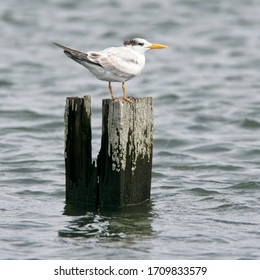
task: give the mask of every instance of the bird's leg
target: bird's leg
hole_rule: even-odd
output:
[[[123,95],[123,100],[125,100],[129,102],[132,102],[130,98],[127,97],[126,92],[125,85],[123,81],[122,84],[122,88],[124,96]]]
[[[111,97],[112,101],[116,100],[115,99],[114,95],[113,95],[111,83],[110,81],[108,86]]]
[[[123,97],[124,100],[127,99],[126,91],[124,82],[122,82],[122,88],[124,96]]]

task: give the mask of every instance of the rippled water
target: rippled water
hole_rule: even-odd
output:
[[[67,0],[31,1],[5,0],[0,3],[1,38],[0,43],[0,183],[1,187],[0,202],[0,259],[220,259],[256,259],[260,257],[260,194],[260,95],[260,32],[260,1],[253,0],[210,1],[206,0],[124,1],[71,1]],[[146,69],[139,77],[127,83],[128,94],[136,97],[153,96],[155,122],[152,197],[151,204],[145,207],[114,213],[90,213],[73,209],[64,204],[64,162],[63,158],[64,132],[63,116],[66,97],[91,94],[93,106],[93,143],[94,155],[99,151],[101,127],[101,99],[109,97],[106,83],[95,79],[80,66],[66,58],[51,42],[56,41],[83,50],[103,49],[108,46],[119,46],[124,38],[143,37],[150,41],[170,45],[167,50],[148,52]],[[115,85],[116,95],[121,95],[120,85]]]

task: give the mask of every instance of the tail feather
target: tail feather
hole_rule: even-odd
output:
[[[58,43],[53,42],[53,44],[54,44],[59,47],[63,49],[65,54],[68,56],[73,59],[81,59],[86,56],[88,55],[84,53],[68,47],[60,44]]]
[[[53,42],[53,44],[54,44],[59,47],[63,49],[65,54],[70,58],[79,63],[82,64],[82,62],[86,62],[92,64],[94,64],[98,66],[102,67],[99,63],[95,63],[95,62],[89,60],[88,55],[87,53],[84,53],[71,48],[65,46],[58,43]]]

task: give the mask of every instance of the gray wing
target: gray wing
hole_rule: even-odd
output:
[[[54,42],[55,45],[63,49],[65,54],[72,59],[81,64],[87,63],[94,64],[94,65],[102,67],[102,66],[98,61],[99,54],[94,52],[88,53],[84,53],[71,48],[65,46]]]
[[[143,55],[144,62],[140,65],[137,60],[137,57],[133,56],[133,54],[128,52],[124,47],[114,48],[116,47],[109,48],[99,52],[92,52],[92,51],[85,53],[76,50],[62,45],[57,43],[53,43],[57,46],[63,49],[65,54],[72,59],[86,67],[88,63],[94,65],[101,67],[119,77],[123,77],[129,79],[140,73],[145,63],[145,59]]]

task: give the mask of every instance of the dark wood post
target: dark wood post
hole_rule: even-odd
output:
[[[72,97],[68,97],[66,101],[65,112],[64,116],[65,122],[65,157],[66,179],[66,203],[78,205],[83,204],[92,208],[97,208],[98,201],[96,168],[92,161],[92,152],[91,139],[92,135],[91,130],[91,100],[90,96],[85,96],[84,98]]]
[[[102,138],[101,149],[98,158],[98,169],[100,196],[100,209],[106,209],[121,208],[145,203],[150,200],[150,194],[151,182],[153,139],[152,135],[153,125],[152,98],[142,98],[132,99],[132,103],[120,100],[113,101],[110,99],[103,100],[103,109]]]
[[[67,98],[65,112],[65,156],[66,178],[66,203],[70,205],[83,206],[88,209],[95,210],[99,209],[103,210],[118,209],[143,204],[150,200],[153,140],[152,134],[153,126],[152,97],[132,99],[131,103],[127,101],[107,99],[103,101],[102,141],[100,150],[97,161],[97,167],[92,163],[91,132],[91,101],[90,96],[85,96],[84,98],[72,97]]]

